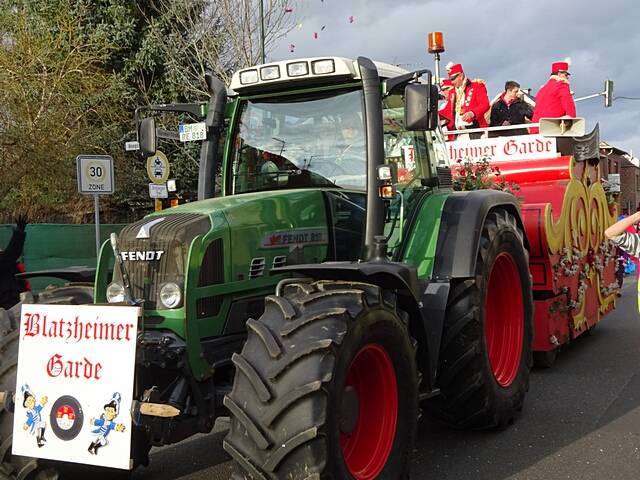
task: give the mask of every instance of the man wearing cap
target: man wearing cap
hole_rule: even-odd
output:
[[[461,64],[457,64],[449,63],[446,68],[453,88],[449,92],[448,96],[447,111],[440,115],[445,118],[452,118],[454,127],[458,130],[487,127],[487,122],[485,118],[485,113],[489,110],[490,106],[486,88],[483,80],[470,80],[466,77]],[[480,138],[481,132],[468,135],[472,138]]]
[[[565,116],[576,117],[576,110],[575,103],[571,94],[569,83],[569,60],[561,62],[552,63],[551,76],[547,82],[539,91],[535,99],[536,103],[533,114],[532,122],[535,123],[539,122],[540,118],[556,118]],[[538,133],[539,129],[536,127],[531,127],[531,133]]]
[[[453,88],[451,81],[448,79],[442,79],[440,83],[440,89],[441,91],[440,98],[442,101],[440,102],[439,111],[440,123],[444,131],[456,129],[453,125],[453,118],[451,117],[452,109],[449,108],[449,93]]]

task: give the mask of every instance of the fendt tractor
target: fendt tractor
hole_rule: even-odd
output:
[[[276,62],[236,71],[229,88],[212,76],[206,77],[211,99],[205,104],[156,105],[139,111],[138,129],[141,154],[153,157],[164,129],[156,128],[157,113],[175,112],[205,124],[200,161],[198,201],[154,213],[128,226],[101,247],[95,281],[95,304],[141,305],[144,318],[138,328],[134,391],[140,414],[133,417],[132,465],[147,464],[149,447],[171,444],[212,428],[218,416],[231,416],[231,426],[223,446],[235,461],[237,478],[297,480],[314,478],[367,480],[407,478],[420,410],[457,428],[485,429],[510,425],[522,409],[532,364],[534,308],[537,328],[549,321],[542,351],[549,351],[593,325],[616,301],[597,302],[589,285],[612,276],[615,262],[603,259],[603,231],[613,216],[600,208],[599,176],[585,173],[597,168],[597,157],[579,160],[570,151],[576,140],[566,138],[566,154],[556,161],[571,166],[572,177],[561,178],[569,200],[551,205],[533,179],[524,201],[497,189],[454,192],[447,146],[438,123],[438,90],[428,69],[411,72],[361,57],[354,60],[330,57]],[[22,479],[55,467],[42,461],[11,455],[11,394],[0,423],[4,475]],[[562,284],[564,250],[576,247],[600,262],[581,282],[583,269]],[[16,392],[15,356],[4,355],[0,389]],[[5,350],[16,353],[16,332],[6,338]],[[587,206],[581,210],[573,204],[587,188]],[[578,314],[595,318],[572,324]],[[556,329],[567,334],[548,343]],[[219,171],[220,189],[214,185]]]

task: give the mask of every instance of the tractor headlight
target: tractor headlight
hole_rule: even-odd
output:
[[[175,308],[179,306],[182,300],[182,291],[180,286],[172,282],[168,282],[161,287],[160,292],[160,300],[163,306],[170,309]]]
[[[240,73],[240,83],[244,85],[248,84],[257,83],[259,79],[258,78],[258,71],[254,69],[250,70],[244,71]]]
[[[317,75],[321,75],[335,73],[335,63],[331,58],[326,60],[319,60],[311,62],[312,70],[313,74]]]
[[[121,283],[117,282],[112,282],[114,283],[109,284],[106,291],[106,298],[108,303],[120,303],[125,301],[125,292],[124,287]]]
[[[280,78],[280,70],[278,65],[263,67],[260,70],[260,76],[262,80],[274,80]]]

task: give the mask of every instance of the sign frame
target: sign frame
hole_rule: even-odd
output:
[[[76,157],[77,182],[78,192],[82,194],[105,195],[110,195],[114,193],[114,175],[113,158],[108,155],[87,155],[81,154]],[[90,168],[101,169],[100,177],[104,176],[107,177],[105,181],[92,183],[85,177],[90,176]],[[87,185],[101,185],[105,187],[104,189],[95,188],[95,189],[88,188]],[[92,161],[95,165],[91,165]]]
[[[132,438],[133,419],[130,413],[134,398],[135,358],[137,331],[141,321],[142,308],[134,306],[24,304],[21,312],[18,362],[16,378],[16,397],[22,397],[15,405],[12,452],[19,455],[129,470],[132,464],[130,454]]]
[[[158,150],[153,155],[147,158],[146,167],[147,173],[149,180],[155,184],[165,184],[170,174],[170,168],[169,161],[166,155],[162,151]],[[162,164],[158,167],[162,169],[161,170],[162,176],[156,176],[154,173],[154,167],[153,162],[157,159]]]
[[[150,198],[155,199],[164,199],[168,198],[168,189],[166,184],[149,183],[149,194]]]

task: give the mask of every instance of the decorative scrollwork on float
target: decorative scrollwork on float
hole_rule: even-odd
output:
[[[594,165],[587,162],[578,163],[572,157],[570,168],[570,179],[567,183],[559,217],[554,221],[551,203],[546,205],[544,219],[547,243],[551,255],[563,255],[567,252],[577,252],[579,259],[576,266],[580,273],[577,291],[568,291],[569,298],[568,307],[572,313],[573,327],[577,330],[581,330],[587,320],[585,314],[586,300],[591,294],[597,298],[599,315],[604,314],[615,301],[617,289],[601,288],[605,284],[604,267],[610,263],[608,258],[605,262],[602,245],[606,242],[604,230],[616,221],[617,215],[616,211],[611,212],[600,179],[599,163]],[[568,278],[558,277],[558,282],[569,284]],[[587,291],[591,289],[596,291],[592,293]]]

